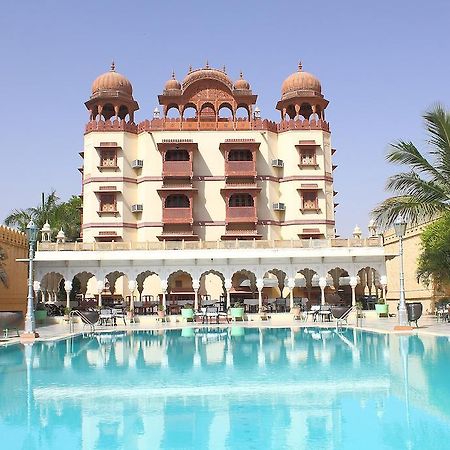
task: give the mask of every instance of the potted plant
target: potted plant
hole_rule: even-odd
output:
[[[239,302],[235,302],[234,305],[230,309],[231,318],[236,321],[237,320],[243,320],[244,316],[244,308],[243,304]]]
[[[71,308],[70,308],[66,306],[66,308],[65,306],[63,310],[64,316],[64,321],[68,322],[69,320],[69,315],[71,311]]]
[[[268,320],[267,312],[268,310],[266,306],[264,304],[259,310],[259,314],[260,320]]]
[[[381,297],[375,305],[375,309],[378,314],[379,317],[388,317],[388,310],[389,310],[388,306],[385,302]]]
[[[363,310],[363,305],[362,301],[357,301],[355,307],[356,305],[357,317],[358,318],[362,318],[364,317]]]
[[[158,317],[162,318],[165,317],[165,312],[164,305],[160,303],[157,307],[157,313]]]
[[[187,321],[193,321],[194,315],[194,310],[192,305],[187,303],[187,304],[184,305],[181,311],[182,318],[186,320]]]
[[[36,322],[43,322],[46,320],[47,316],[47,310],[44,303],[40,302],[38,302],[35,307],[35,318]]]
[[[295,304],[294,305],[290,311],[293,316],[293,319],[300,319],[301,317],[301,309],[299,305]]]

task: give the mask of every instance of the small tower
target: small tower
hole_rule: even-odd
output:
[[[41,242],[51,242],[51,228],[47,220],[46,222],[41,230]]]
[[[362,233],[361,228],[357,225],[356,225],[353,231],[353,238],[356,239],[361,239],[362,235]]]
[[[61,228],[57,235],[56,240],[57,244],[61,244],[65,243],[65,234],[62,228]]]
[[[281,113],[281,119],[286,120],[293,119],[297,120],[302,116],[305,120],[316,119],[325,120],[324,111],[329,102],[324,97],[321,92],[321,82],[313,75],[304,71],[301,62],[298,66],[298,71],[286,78],[282,85],[282,95],[281,100],[277,103],[276,107]]]
[[[125,120],[129,122],[134,122],[134,113],[139,109],[139,105],[134,99],[132,93],[132,86],[129,80],[124,76],[115,71],[115,64],[112,62],[110,71],[103,74],[96,78],[92,85],[92,93],[89,100],[85,104],[90,113],[90,120]]]

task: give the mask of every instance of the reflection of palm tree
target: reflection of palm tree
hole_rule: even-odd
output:
[[[4,262],[6,261],[7,257],[6,253],[1,247],[0,250],[0,281],[6,288],[8,284],[8,277],[6,271],[4,267]]]
[[[387,189],[393,192],[394,196],[387,199],[380,204],[372,211],[377,222],[383,227],[391,226],[400,213],[409,223],[416,223],[420,220],[429,220],[449,210],[450,200],[450,114],[445,111],[442,106],[438,106],[424,115],[425,124],[428,132],[429,138],[428,142],[431,146],[427,156],[417,149],[413,142],[401,141],[392,145],[387,157],[388,162],[409,166],[409,171],[392,176],[387,181]]]

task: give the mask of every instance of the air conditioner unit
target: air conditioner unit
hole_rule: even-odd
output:
[[[131,164],[132,168],[142,168],[143,166],[143,160],[135,159],[137,160],[133,160]]]
[[[135,204],[133,205],[132,205],[131,209],[133,213],[138,212],[142,212],[143,210],[143,205],[141,204]]]
[[[284,203],[280,203],[281,202],[277,203],[273,203],[273,210],[278,211],[285,211],[286,208]]]
[[[283,160],[279,159],[273,159],[272,162],[272,166],[278,168],[282,168],[284,167],[284,163]]]

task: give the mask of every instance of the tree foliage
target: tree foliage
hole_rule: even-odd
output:
[[[418,265],[417,274],[420,280],[426,284],[432,281],[438,286],[443,286],[450,283],[450,213],[446,213],[440,218],[426,227],[421,236],[421,253],[418,260]]]
[[[385,229],[392,225],[399,213],[411,224],[415,224],[436,218],[446,211],[450,211],[450,113],[446,112],[442,106],[438,105],[432,110],[426,113],[423,118],[427,129],[429,149],[426,153],[419,150],[412,142],[402,141],[392,144],[386,158],[391,163],[407,166],[408,170],[390,177],[387,182],[386,189],[395,194],[381,203],[373,210],[373,216],[380,227]]]
[[[5,218],[5,224],[21,231],[25,232],[28,222],[32,219],[40,230],[44,225],[48,221],[52,230],[52,236],[55,237],[58,231],[62,228],[68,241],[74,241],[80,236],[81,228],[81,224],[80,209],[82,204],[79,196],[72,196],[68,201],[62,202],[53,189],[49,194],[45,195],[43,203],[35,207],[31,207],[26,209],[15,209]]]

